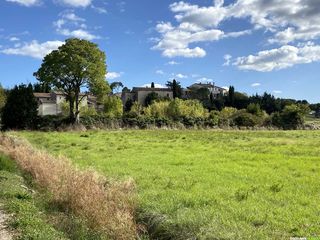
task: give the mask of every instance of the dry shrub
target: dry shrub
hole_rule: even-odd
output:
[[[0,150],[14,159],[18,164],[22,170],[30,174],[38,185],[45,188],[52,194],[53,200],[60,204],[66,209],[85,221],[89,228],[105,233],[110,239],[124,240],[135,239],[137,235],[137,228],[134,219],[134,207],[133,193],[134,185],[132,180],[119,183],[120,182],[109,181],[105,178],[92,171],[80,171],[73,166],[68,159],[61,157],[54,157],[43,151],[36,150],[26,141],[4,135],[0,135]]]

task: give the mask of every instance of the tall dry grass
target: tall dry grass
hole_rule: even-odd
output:
[[[0,136],[0,150],[14,159],[22,170],[30,174],[38,185],[45,188],[52,194],[53,200],[62,205],[66,210],[71,212],[84,221],[92,229],[103,233],[111,239],[124,240],[136,239],[137,235],[137,228],[134,219],[134,211],[135,207],[133,197],[134,185],[132,179],[122,183],[110,181],[93,171],[80,171],[73,166],[68,159],[61,157],[54,157],[43,151],[36,150],[28,142],[4,134]]]

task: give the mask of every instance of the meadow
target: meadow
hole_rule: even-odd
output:
[[[293,236],[308,237],[320,236],[320,131],[226,131],[160,130],[120,131],[56,132],[14,132],[13,134],[26,138],[34,145],[55,155],[64,155],[71,159],[73,163],[81,168],[93,168],[103,174],[120,180],[133,178],[136,184],[137,200],[138,204],[137,215],[138,222],[147,224],[151,238],[156,239],[288,239]]]

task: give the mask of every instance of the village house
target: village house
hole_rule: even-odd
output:
[[[148,95],[149,94],[154,92],[154,93],[158,94],[159,97],[164,98],[173,99],[173,91],[169,88],[161,88],[141,87],[134,87],[131,91],[129,90],[124,90],[122,93],[121,98],[124,105],[126,104],[126,103],[129,99],[135,102],[135,101],[144,106],[146,98]]]
[[[64,93],[59,91],[54,91],[50,93],[34,93],[34,95],[38,103],[38,113],[40,116],[53,115],[58,115],[62,114],[62,112],[61,105],[66,101],[66,97]],[[96,107],[96,97],[82,93],[81,92],[81,97],[83,98],[80,105],[82,107]]]
[[[59,91],[53,91],[50,93],[33,93],[38,102],[38,113],[40,116],[53,115],[62,115],[62,110],[61,105],[66,101],[66,97],[64,93]],[[133,87],[133,90],[125,89],[120,93],[112,94],[116,96],[120,97],[124,106],[129,99],[133,102],[137,102],[144,106],[146,98],[150,93],[155,93],[162,98],[173,99],[173,91],[169,88],[162,88],[140,87]],[[221,95],[225,95],[228,91],[226,89],[216,86],[212,83],[196,83],[182,90],[182,98],[186,99],[190,98],[190,91],[196,89],[207,88],[211,94],[212,93],[215,98]],[[98,111],[102,109],[97,102],[97,98],[90,94],[85,93],[81,93],[82,101],[79,107],[95,107]]]

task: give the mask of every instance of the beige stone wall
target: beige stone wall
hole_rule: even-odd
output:
[[[173,92],[169,91],[138,91],[138,95],[137,100],[139,104],[143,105],[145,104],[145,100],[148,94],[152,93],[153,92],[157,93],[160,97],[167,97],[171,99],[173,99]]]

